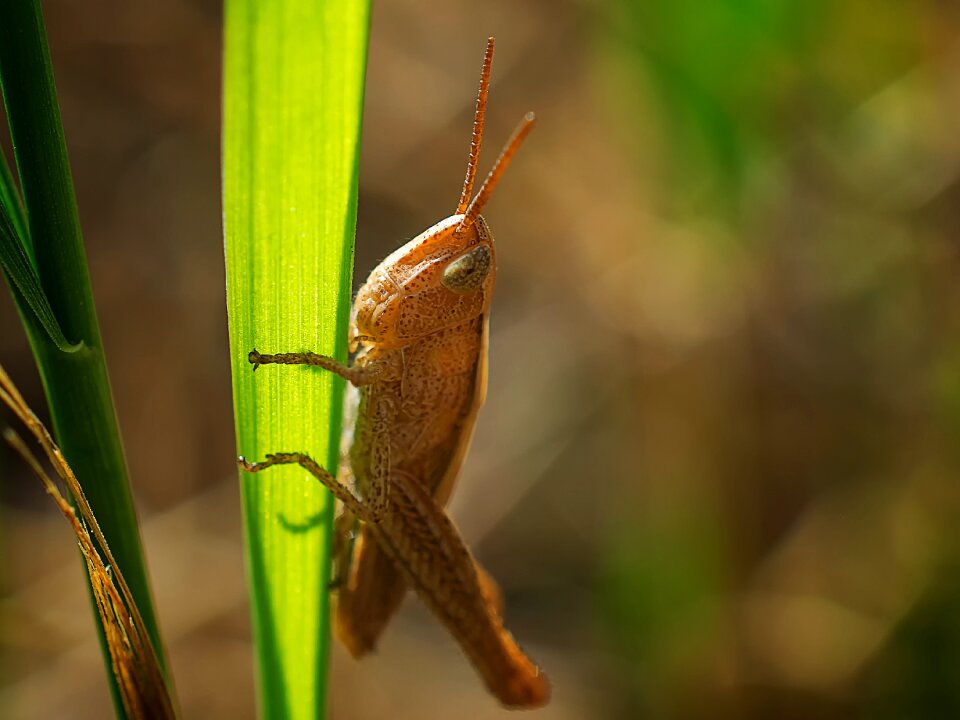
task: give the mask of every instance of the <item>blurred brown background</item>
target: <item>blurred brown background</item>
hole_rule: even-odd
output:
[[[553,679],[556,696],[542,718],[960,718],[960,489],[960,131],[960,11],[953,2],[876,0],[725,0],[566,0],[417,2],[400,0],[374,6],[367,84],[356,265],[359,280],[384,254],[453,210],[462,182],[479,63],[487,34],[498,38],[482,171],[524,111],[536,109],[540,122],[485,214],[499,241],[499,287],[493,318],[490,394],[452,510],[467,539],[507,592],[507,624]],[[44,7],[106,349],[160,614],[186,718],[253,718],[254,689],[230,403],[219,190],[221,8],[211,0],[51,2]],[[1,455],[0,707],[15,718],[104,718],[112,714],[78,559],[66,526],[22,467]],[[488,718],[504,716],[450,640],[412,597],[385,637],[379,656],[358,665],[335,647],[331,687],[333,718]],[[0,297],[0,360],[40,411],[43,393],[10,300]],[[179,457],[181,473],[160,467],[166,457]]]

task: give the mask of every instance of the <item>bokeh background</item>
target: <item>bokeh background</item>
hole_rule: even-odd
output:
[[[470,543],[506,591],[508,624],[554,680],[555,696],[542,718],[960,718],[960,215],[960,7],[946,0],[507,0],[397,1],[374,3],[365,114],[356,267],[359,280],[394,247],[452,211],[459,194],[484,39],[497,36],[484,169],[523,111],[536,109],[540,122],[485,214],[499,241],[499,288],[493,314],[490,395],[451,511]],[[221,7],[212,0],[51,0],[44,5],[102,328],[156,596],[186,718],[253,718],[254,690],[230,398],[219,194]],[[112,713],[78,560],[68,529],[33,480],[8,456],[0,456],[0,714],[18,718],[105,718]],[[359,665],[334,648],[331,712],[336,719],[503,717],[456,647],[412,597],[385,637],[379,655]],[[0,296],[0,360],[39,410],[44,401],[11,301]]]

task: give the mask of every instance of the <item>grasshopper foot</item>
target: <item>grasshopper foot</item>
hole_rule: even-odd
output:
[[[275,457],[269,454],[264,462],[250,462],[242,455],[237,458],[238,465],[246,471],[252,473],[259,472],[275,464]]]

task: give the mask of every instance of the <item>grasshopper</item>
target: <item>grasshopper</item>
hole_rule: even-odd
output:
[[[481,212],[513,156],[533,126],[535,116],[528,112],[512,135],[476,195],[472,196],[483,132],[494,40],[487,40],[466,175],[456,214],[434,225],[384,259],[358,291],[351,313],[349,348],[355,359],[350,366],[312,352],[272,354],[248,353],[255,370],[265,364],[315,365],[348,380],[340,470],[335,477],[304,453],[284,452],[269,454],[263,462],[238,461],[245,470],[256,473],[276,464],[298,463],[331,491],[344,507],[336,522],[334,585],[338,587],[336,626],[338,636],[357,659],[370,651],[411,586],[461,646],[493,694],[507,707],[537,707],[549,701],[549,685],[544,674],[520,649],[501,621],[502,601],[498,586],[475,560],[443,508],[463,462],[486,391],[489,310],[496,274],[494,241]],[[359,538],[351,541],[359,522]]]

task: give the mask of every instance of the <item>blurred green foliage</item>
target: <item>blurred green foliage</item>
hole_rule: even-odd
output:
[[[638,127],[653,121],[655,130],[626,139],[641,170],[655,166],[654,196],[638,199],[659,214],[663,234],[631,238],[640,252],[673,261],[667,272],[703,292],[704,277],[715,278],[711,294],[683,306],[685,288],[670,288],[678,300],[658,321],[659,337],[640,327],[637,344],[672,352],[668,366],[640,370],[639,476],[627,481],[636,508],[616,510],[619,524],[609,535],[603,604],[626,669],[624,717],[912,717],[955,717],[958,711],[956,629],[960,598],[949,578],[959,546],[949,530],[958,521],[958,330],[960,326],[957,243],[960,146],[954,135],[957,11],[945,3],[732,1],[718,2],[610,2],[603,36],[624,86],[612,102]]]
[[[692,0],[644,2],[611,2],[613,35],[625,52],[627,64],[642,82],[651,82],[663,113],[662,122],[670,148],[664,163],[672,170],[671,186],[685,188],[673,199],[683,202],[708,201],[735,209],[748,199],[743,194],[757,162],[766,155],[782,153],[822,126],[839,121],[866,97],[917,63],[924,53],[923,19],[929,10],[921,3],[809,0],[770,2],[747,0],[701,3]]]

